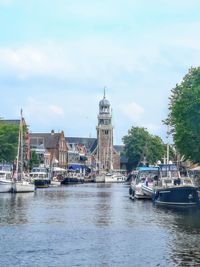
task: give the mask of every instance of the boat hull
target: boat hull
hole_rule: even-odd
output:
[[[23,193],[34,192],[35,190],[35,185],[26,181],[22,181],[21,183],[20,181],[15,183],[14,182],[13,191],[15,193]]]
[[[154,193],[154,191],[153,187],[148,186],[144,184],[141,186],[142,191],[144,194],[145,195],[150,197],[151,199]]]
[[[140,183],[136,184],[132,184],[130,185],[129,194],[130,198],[139,199],[149,199],[153,198],[149,195],[144,193],[142,189],[143,183]]]
[[[50,186],[60,186],[62,184],[60,183],[62,182],[58,181],[51,180]]]
[[[48,179],[35,179],[34,182],[36,188],[48,188],[50,184],[50,180]]]
[[[121,175],[117,175],[113,174],[115,175],[105,175],[105,183],[122,183],[126,182],[126,177],[125,177]]]
[[[103,175],[99,175],[94,178],[94,182],[99,183],[104,183],[105,181],[105,176]]]
[[[13,182],[11,181],[5,180],[1,180],[0,183],[0,193],[8,193],[13,191]]]
[[[173,187],[157,189],[153,196],[153,200],[156,205],[160,206],[164,206],[189,207],[193,207],[199,205],[199,199],[197,190],[195,187],[191,187],[181,186],[179,187]]]
[[[84,183],[84,178],[69,177],[67,177],[62,180],[64,181],[61,181],[61,185],[76,184]]]

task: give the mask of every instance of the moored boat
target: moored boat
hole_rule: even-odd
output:
[[[48,172],[47,172],[46,168],[42,167],[34,167],[31,172],[30,175],[34,183],[36,188],[45,188],[49,187],[51,181],[50,180],[48,176]]]
[[[122,183],[126,181],[126,176],[122,175],[124,174],[118,173],[107,173],[105,176],[105,183]]]
[[[78,173],[69,172],[64,178],[61,182],[61,185],[76,184],[84,183],[84,176],[82,174]]]
[[[104,183],[105,181],[105,174],[97,174],[94,178],[94,182],[99,183]]]
[[[32,183],[31,178],[28,174],[26,176],[23,169],[24,161],[23,148],[24,150],[23,137],[23,132],[22,113],[22,109],[21,111],[21,117],[19,131],[18,142],[17,159],[16,170],[13,177],[13,192],[16,193],[23,193],[27,192],[27,193],[36,191],[35,190],[35,185]],[[20,173],[19,171],[20,168]]]
[[[181,176],[178,168],[179,167],[174,164],[163,164],[159,166],[160,172],[160,177],[158,183],[158,185],[154,188],[153,199],[154,204],[158,206],[166,206],[183,207],[185,208],[190,207],[194,207],[199,205],[199,198],[197,188],[194,184],[192,180],[189,176]]]
[[[34,192],[35,190],[35,185],[29,181],[27,181],[23,179],[20,181],[16,181],[13,185],[13,192],[16,193],[23,193]]]
[[[11,171],[1,169],[0,172],[0,193],[3,193],[12,192],[13,184],[12,178],[12,174]]]
[[[12,174],[12,165],[8,164],[1,164],[0,167],[0,193],[3,193],[12,192],[13,187]]]
[[[129,194],[130,198],[135,199],[133,198],[140,199],[151,199],[151,197],[150,195],[143,192],[142,187],[144,185],[151,187],[153,186],[158,176],[158,167],[138,167],[136,176],[135,176],[130,185],[129,192]]]

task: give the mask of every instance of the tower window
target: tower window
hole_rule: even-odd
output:
[[[107,130],[105,130],[105,134],[108,135],[109,131]]]

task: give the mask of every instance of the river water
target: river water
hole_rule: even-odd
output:
[[[200,210],[194,210],[183,211],[155,208],[150,201],[131,201],[128,196],[128,185],[122,184],[80,184],[82,185],[67,186],[44,189],[38,189],[35,193],[21,194],[0,194],[0,266],[76,266],[100,266],[104,267],[121,266],[200,266]]]

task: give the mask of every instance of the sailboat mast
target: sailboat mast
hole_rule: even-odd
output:
[[[16,171],[16,179],[18,179],[19,165],[19,159],[20,149],[20,145],[21,131],[21,120],[20,123],[19,130],[18,141],[17,156]]]

